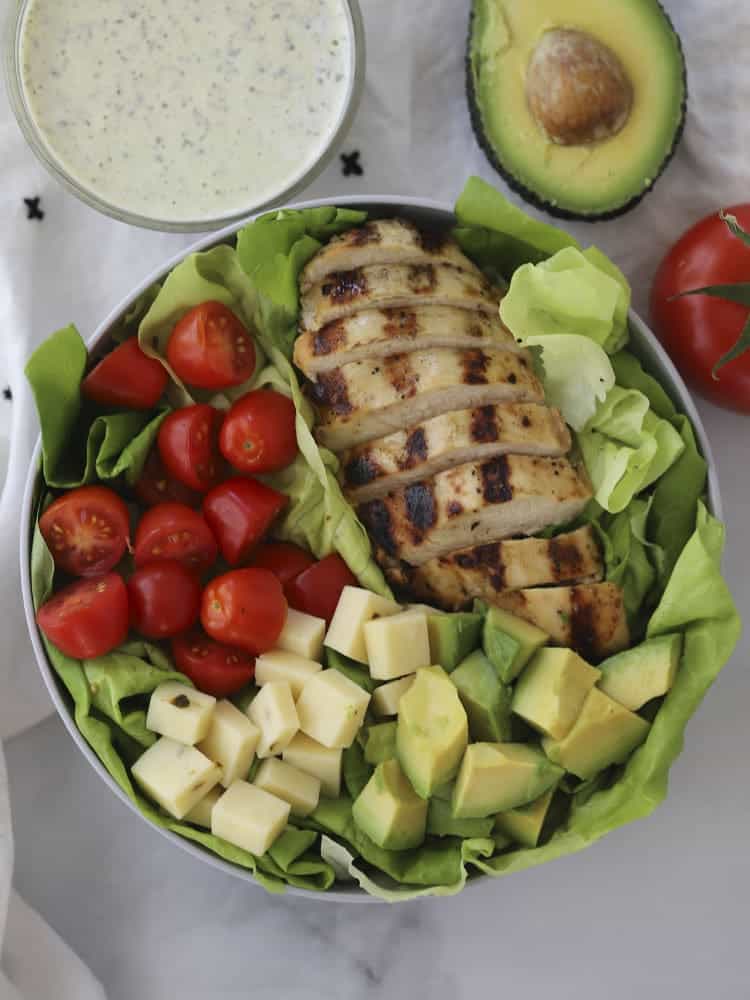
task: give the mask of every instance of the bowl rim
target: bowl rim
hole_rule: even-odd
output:
[[[31,458],[20,514],[20,544],[19,549],[22,596],[27,627],[36,662],[58,715],[81,752],[108,787],[137,816],[151,828],[193,856],[223,872],[260,888],[251,871],[233,864],[173,832],[154,824],[144,816],[110,775],[78,729],[63,694],[63,686],[47,658],[36,623],[31,591],[30,566],[32,530],[31,515],[40,473],[41,437],[39,433]],[[709,508],[716,517],[722,519],[722,505],[715,461],[701,417],[684,382],[672,361],[645,322],[631,308],[628,321],[639,339],[639,352],[648,355],[665,374],[659,380],[679,402],[679,407],[691,420],[701,452],[708,465],[707,495]],[[150,285],[161,279],[186,257],[226,241],[264,212],[255,214],[204,236],[157,267],[115,306],[85,341],[89,354],[104,339],[115,322]],[[290,209],[314,208],[334,205],[351,208],[415,212],[449,224],[455,213],[450,205],[436,200],[417,197],[390,195],[351,195],[302,201],[282,207]],[[368,903],[382,901],[365,892],[355,883],[346,883],[326,891],[285,886],[285,894],[326,901]],[[491,880],[478,876],[468,878],[467,888]]]

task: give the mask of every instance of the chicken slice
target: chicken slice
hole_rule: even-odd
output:
[[[563,456],[571,447],[570,434],[558,410],[531,403],[507,403],[444,413],[422,423],[361,445],[342,456],[342,474],[343,484],[352,503],[362,503],[457,465],[509,453]]]
[[[449,306],[481,313],[497,320],[499,305],[499,294],[477,270],[472,273],[446,263],[427,263],[413,265],[383,264],[332,273],[303,293],[301,299],[301,330],[315,332],[335,320],[371,308],[406,308],[426,304]]]
[[[352,270],[356,268],[386,263],[411,265],[435,262],[450,263],[466,271],[476,272],[477,268],[461,251],[456,243],[443,232],[421,230],[410,221],[398,218],[371,221],[333,237],[307,264],[300,277],[300,286],[303,291],[320,281],[331,272]]]
[[[315,332],[304,332],[295,340],[294,361],[308,378],[314,379],[318,373],[331,370],[345,364],[366,359],[378,359],[390,355],[437,348],[492,348],[518,352],[522,350],[497,315],[493,318],[469,310],[444,306],[418,306],[414,308],[388,309],[369,309],[335,320]]]
[[[452,410],[469,409],[510,401],[544,403],[543,389],[527,357],[502,351],[460,350],[442,349],[388,357],[377,362],[356,362],[320,375],[307,389],[319,409],[316,434],[321,445],[339,451],[389,434]]]
[[[384,562],[396,558],[415,566],[457,550],[521,534],[533,534],[547,526],[568,523],[581,512],[592,495],[589,485],[567,459],[506,455],[480,463],[466,463],[359,506],[358,514]]]

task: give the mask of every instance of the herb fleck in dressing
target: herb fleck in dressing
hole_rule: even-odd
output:
[[[20,56],[24,90],[29,110],[52,156],[81,185],[119,209],[174,222],[227,217],[272,199],[299,179],[320,156],[344,114],[351,83],[351,26],[344,0],[222,0],[214,5],[200,0],[161,0],[149,3],[124,0],[29,0],[22,27]]]

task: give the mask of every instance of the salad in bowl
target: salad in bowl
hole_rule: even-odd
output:
[[[623,823],[647,815],[663,799],[686,724],[737,642],[740,621],[719,567],[724,538],[715,483],[695,410],[674,369],[629,307],[631,291],[619,270],[594,247],[582,248],[567,233],[528,217],[487,184],[471,178],[452,213],[424,203],[318,204],[268,213],[190,253],[129,299],[88,347],[72,325],[55,332],[31,357],[26,370],[39,410],[41,437],[26,496],[22,569],[32,642],[58,708],[80,745],[112,787],[150,822],[201,857],[265,886],[345,898],[401,899],[460,891],[468,882],[517,871],[583,848]]]

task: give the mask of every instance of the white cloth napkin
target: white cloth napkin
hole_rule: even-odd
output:
[[[44,171],[23,143],[3,93],[0,100],[0,393],[6,382],[12,393],[12,403],[0,396],[0,485],[3,480],[4,454],[11,452],[7,478],[0,502],[0,738],[6,738],[41,719],[53,709],[32,659],[23,618],[18,575],[19,508],[37,423],[21,369],[32,348],[53,330],[72,319],[86,336],[103,316],[142,276],[193,238],[137,230],[102,217],[63,191]],[[474,141],[465,107],[463,52],[469,3],[438,0],[426,5],[389,0],[361,0],[367,29],[368,65],[365,98],[342,150],[359,152],[364,173],[344,176],[338,157],[304,196],[378,193],[420,195],[452,202],[470,173],[501,184]],[[667,3],[684,41],[689,70],[690,110],[685,137],[675,160],[648,199],[626,217],[607,224],[569,226],[582,241],[599,245],[619,263],[633,282],[635,307],[644,310],[650,276],[667,245],[690,223],[708,211],[750,197],[747,176],[748,141],[743,127],[750,98],[750,76],[744,56],[750,47],[750,7],[742,0],[725,0],[720,6],[695,0]],[[12,842],[5,770],[0,753],[0,1000],[103,997],[100,987],[65,944],[11,892]],[[24,198],[38,198],[44,219],[28,219]]]

